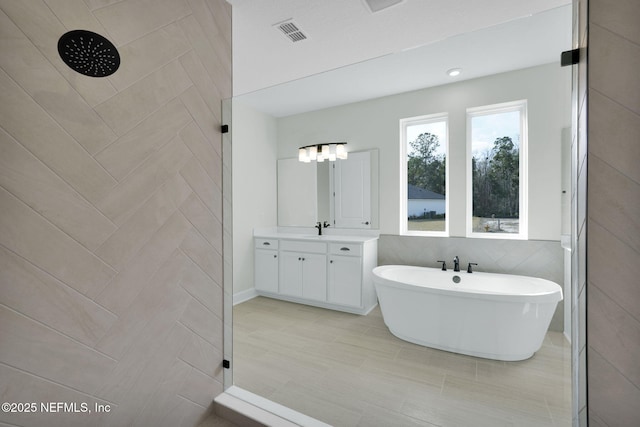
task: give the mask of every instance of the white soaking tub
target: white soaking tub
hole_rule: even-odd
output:
[[[558,302],[562,300],[562,289],[558,284],[544,279],[523,276],[478,272],[473,273],[446,271],[435,268],[395,265],[374,267],[373,278],[384,321],[391,332],[399,338],[417,344],[442,350],[496,360],[515,361],[530,358],[541,346]]]

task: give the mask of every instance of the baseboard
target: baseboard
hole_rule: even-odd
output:
[[[246,290],[238,292],[233,294],[233,305],[236,305],[245,302],[254,298],[258,296],[258,294],[255,289],[256,288],[251,288]]]

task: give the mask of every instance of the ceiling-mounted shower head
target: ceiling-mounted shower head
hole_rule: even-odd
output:
[[[114,45],[104,37],[96,33],[85,30],[74,30],[66,33],[58,40],[58,51],[62,60],[73,70],[84,75],[92,77],[105,77],[111,75],[119,68],[120,62],[120,57],[118,52]]]

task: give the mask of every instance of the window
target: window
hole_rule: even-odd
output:
[[[467,163],[468,167],[467,204],[467,235],[474,237],[527,239],[527,166],[526,158],[527,152],[527,130],[526,101],[514,102],[467,109]]]
[[[438,235],[447,235],[449,230],[447,213],[448,209],[448,175],[447,166],[448,134],[448,120],[446,114],[438,114],[404,119],[400,120],[401,142],[401,234]]]

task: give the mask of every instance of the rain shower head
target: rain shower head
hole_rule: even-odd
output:
[[[104,37],[96,33],[85,30],[74,30],[68,32],[61,36],[58,42],[58,51],[62,60],[72,69],[81,74],[92,77],[105,77],[114,73],[119,68],[120,62],[120,57],[118,52],[114,45]]]

